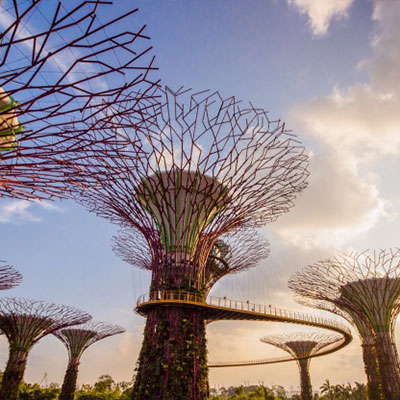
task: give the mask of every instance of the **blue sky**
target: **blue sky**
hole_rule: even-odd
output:
[[[396,73],[400,62],[397,51],[400,40],[394,17],[400,14],[398,2],[358,0],[157,0],[118,0],[113,11],[117,13],[138,5],[140,11],[131,25],[146,24],[163,84],[176,88],[182,85],[198,90],[218,90],[226,97],[233,95],[270,111],[271,117],[284,119],[305,144],[311,157],[310,185],[293,210],[263,230],[271,245],[271,257],[255,269],[228,279],[216,287],[216,294],[291,308],[302,308],[293,302],[286,286],[288,276],[305,265],[349,248],[378,248],[396,246],[399,227],[399,194],[394,184],[399,165],[400,140],[398,108],[400,89]],[[1,257],[17,267],[25,275],[22,285],[3,294],[10,296],[22,296],[78,306],[93,314],[94,318],[124,326],[128,333],[96,343],[82,358],[79,382],[94,382],[100,374],[109,373],[117,380],[130,380],[140,346],[144,320],[132,312],[136,298],[147,289],[146,273],[132,269],[114,256],[110,248],[110,238],[119,229],[70,201],[35,204],[19,201],[1,200],[0,205],[0,228]],[[213,323],[208,329],[210,360],[247,359],[279,355],[279,351],[257,342],[259,337],[289,329],[287,325],[237,322]],[[296,387],[298,383],[296,365],[273,366],[224,369],[210,372],[211,385],[222,385],[264,382]],[[311,369],[316,387],[328,377],[331,382],[364,381],[359,345],[356,338],[353,344],[335,355],[313,361]],[[49,381],[62,381],[67,355],[63,345],[54,338],[45,338],[33,349],[25,376],[28,381],[40,381],[46,371]],[[5,363],[8,351],[5,339],[0,337],[0,363]]]

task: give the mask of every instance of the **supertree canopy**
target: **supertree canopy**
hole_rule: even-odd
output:
[[[5,261],[1,260],[0,261],[0,290],[3,290],[12,288],[16,286],[22,282],[22,276],[20,272],[16,270],[13,266],[7,265]]]
[[[385,399],[395,399],[400,398],[400,379],[399,364],[393,335],[394,326],[400,307],[400,248],[373,252],[353,253],[318,262],[305,268],[291,277],[289,281],[289,286],[298,296],[320,301],[332,303],[336,308],[342,310],[358,329],[361,337],[366,336],[366,341],[373,340],[378,364],[379,377]],[[373,368],[373,350],[371,355],[363,355],[371,358],[365,369]]]
[[[74,400],[79,365],[82,354],[87,348],[96,342],[110,336],[122,333],[125,331],[123,327],[102,322],[89,321],[88,323],[76,326],[61,329],[54,332],[54,335],[60,339],[65,345],[67,347],[69,359],[59,399],[62,400]]]
[[[255,266],[262,260],[268,257],[269,253],[269,242],[253,229],[241,229],[236,231],[222,235],[215,243],[209,254],[205,268],[204,280],[202,288],[202,292],[206,295],[223,276],[243,271]],[[134,229],[126,229],[120,231],[112,239],[112,247],[116,255],[126,262],[135,267],[151,271],[160,273],[157,269],[154,271],[154,265],[159,263],[157,255],[153,252],[158,250],[150,248],[142,234]],[[152,282],[157,282],[157,275],[152,277]],[[155,298],[157,294],[153,292],[150,298]]]
[[[107,148],[107,162],[87,148],[87,161],[79,173],[86,173],[93,186],[83,192],[81,200],[89,210],[131,229],[135,228],[141,233],[156,256],[156,262],[152,262],[152,290],[183,290],[201,295],[206,292],[204,283],[207,278],[207,260],[216,242],[222,235],[240,228],[256,227],[273,221],[292,207],[295,198],[306,186],[308,158],[294,136],[287,132],[281,121],[272,121],[264,110],[252,107],[244,108],[233,98],[224,99],[217,93],[191,94],[183,90],[174,92],[167,88],[160,91],[160,102],[150,102],[140,123],[131,120],[121,104],[122,116],[118,119],[119,129],[127,144],[122,148]],[[205,319],[202,311],[182,305],[166,307],[160,303],[149,310],[143,346],[139,359],[133,397],[137,399],[207,399],[208,387],[205,330]]]
[[[73,325],[84,323],[91,319],[91,316],[80,310],[70,307],[26,299],[10,298],[0,298],[0,329],[7,338],[9,342],[9,358],[3,376],[0,392],[0,400],[16,400],[18,395],[18,389],[19,385],[22,381],[28,356],[31,349],[41,338],[58,330]]]
[[[301,389],[301,400],[312,400],[313,396],[309,368],[311,357],[315,356],[319,351],[343,339],[340,335],[331,334],[309,333],[291,333],[285,335],[267,336],[260,339],[262,342],[273,345],[282,349],[291,354],[297,361],[300,373]]]
[[[67,167],[65,159],[78,164],[84,160],[79,151],[89,142],[101,143],[105,140],[103,127],[107,126],[107,134],[114,138],[118,133],[114,129],[112,108],[123,103],[125,108],[130,110],[131,117],[140,112],[141,101],[149,96],[155,83],[150,81],[149,73],[153,68],[153,60],[143,26],[136,26],[135,17],[136,9],[114,17],[112,2],[100,0],[74,1],[64,0],[20,1],[4,0],[0,6],[0,69],[0,197],[22,198],[27,200],[67,196],[71,169]],[[77,175],[74,169],[74,182],[77,183]],[[127,30],[120,26],[130,26]]]

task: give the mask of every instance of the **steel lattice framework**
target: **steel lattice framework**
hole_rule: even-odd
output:
[[[12,288],[18,285],[22,282],[22,274],[13,267],[13,266],[6,264],[6,262],[2,260],[0,260],[0,290],[3,290]]]
[[[313,396],[309,368],[310,358],[314,356],[321,350],[329,346],[342,340],[340,335],[316,333],[306,333],[300,332],[298,333],[292,333],[284,335],[267,336],[260,339],[263,343],[270,344],[280,348],[293,356],[297,361],[300,373],[301,389],[301,400],[312,400]]]
[[[105,338],[111,336],[125,332],[125,329],[119,326],[103,322],[90,321],[85,324],[66,328],[56,331],[53,334],[61,340],[65,345],[67,347],[69,359],[59,399],[62,400],[74,400],[79,365],[82,354],[87,348],[96,342]]]
[[[122,112],[121,103],[128,110],[133,121],[135,114],[141,115],[141,101],[150,96],[155,83],[149,79],[149,72],[154,69],[148,39],[144,32],[144,25],[134,29],[136,9],[113,18],[112,2],[100,0],[81,0],[77,2],[48,0],[25,2],[4,0],[0,6],[0,20],[3,27],[0,39],[0,196],[32,200],[37,198],[66,197],[73,170],[75,185],[77,181],[76,169],[67,168],[66,161],[79,164],[84,160],[79,151],[89,143],[98,143],[97,151],[101,151],[101,143],[108,138],[114,142],[118,134],[113,120],[116,116],[111,106],[118,107],[118,115]],[[120,26],[132,27],[128,31]]]
[[[381,250],[370,253],[366,251],[361,253],[357,252],[342,255],[307,266],[302,271],[295,274],[289,279],[289,286],[299,298],[311,299],[309,306],[316,302],[316,306],[321,307],[326,302],[333,304],[334,308],[341,310],[344,316],[356,326],[361,336],[366,336],[367,342],[372,337],[368,338],[369,330],[372,334],[373,345],[365,369],[373,368],[375,350],[378,363],[379,379],[381,383],[385,399],[394,399],[400,397],[400,381],[399,364],[393,334],[395,321],[400,309],[400,248],[386,250]]]
[[[6,368],[4,372],[0,392],[0,400],[13,400],[17,399],[18,393],[18,387],[22,380],[24,373],[28,356],[31,349],[37,342],[45,336],[52,333],[57,330],[73,325],[84,323],[91,319],[91,316],[80,310],[71,307],[21,298],[0,298],[0,329],[7,338],[9,342],[9,357]]]
[[[296,195],[306,187],[308,159],[295,136],[286,131],[283,123],[269,119],[266,111],[252,107],[242,109],[234,98],[223,99],[218,93],[189,94],[182,90],[174,92],[167,88],[159,93],[163,98],[160,103],[150,104],[140,126],[131,122],[124,112],[119,122],[120,130],[125,132],[127,140],[124,149],[107,148],[107,162],[87,148],[88,165],[83,167],[91,178],[96,180],[93,184],[93,189],[84,191],[81,200],[90,210],[123,226],[135,228],[141,232],[151,249],[163,249],[164,263],[183,263],[187,268],[182,273],[200,283],[203,277],[205,263],[216,240],[223,234],[241,227],[261,226],[276,219],[291,208]],[[180,272],[176,269],[172,273],[178,281]],[[129,129],[133,124],[137,129]]]
[[[243,228],[256,227],[273,221],[292,207],[295,197],[306,187],[308,158],[295,136],[288,132],[282,122],[270,120],[266,111],[251,106],[242,108],[233,97],[225,99],[218,93],[205,92],[193,94],[182,89],[175,92],[167,88],[158,90],[159,101],[149,101],[140,121],[132,120],[123,103],[112,109],[115,114],[120,110],[121,117],[116,120],[121,138],[126,137],[125,146],[116,148],[108,146],[103,157],[87,146],[85,165],[79,170],[79,174],[87,174],[90,185],[86,184],[80,200],[89,210],[129,229],[135,229],[142,234],[152,252],[153,291],[181,290],[204,295],[207,276],[207,261],[217,240],[224,234]],[[149,311],[133,394],[133,399],[207,399],[208,393],[205,328],[205,318],[202,311],[179,306],[165,307],[161,305]],[[169,332],[168,337],[160,332]]]
[[[253,229],[242,229],[237,231],[223,235],[216,241],[209,255],[205,269],[205,274],[204,285],[205,295],[208,294],[217,281],[226,275],[241,272],[255,266],[262,260],[268,257],[269,253],[269,245],[268,241]],[[135,267],[155,272],[152,278],[152,282],[158,281],[158,276],[163,273],[157,267],[159,258],[161,254],[156,254],[157,249],[150,248],[148,244],[141,233],[134,229],[130,230],[127,229],[119,231],[112,239],[112,248],[116,255],[129,264]],[[155,298],[156,293],[151,296]]]

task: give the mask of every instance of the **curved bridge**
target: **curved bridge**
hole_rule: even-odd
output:
[[[318,357],[332,353],[344,347],[352,341],[352,336],[350,331],[347,327],[336,320],[323,318],[308,314],[291,311],[271,306],[255,304],[249,302],[237,301],[218,297],[208,296],[205,300],[203,296],[184,291],[163,291],[162,293],[154,292],[140,296],[137,302],[136,312],[144,316],[153,308],[162,306],[167,307],[176,305],[194,308],[202,310],[209,323],[214,321],[225,320],[244,320],[259,321],[282,322],[311,326],[330,330],[338,333],[342,335],[342,339],[324,348],[319,352],[311,357]],[[302,358],[284,357],[272,358],[256,360],[229,362],[210,362],[208,366],[212,368],[269,364],[299,360]]]

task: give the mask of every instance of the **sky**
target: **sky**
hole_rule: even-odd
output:
[[[304,144],[310,157],[309,185],[290,212],[261,230],[270,243],[271,256],[253,269],[222,280],[213,291],[215,295],[321,314],[296,304],[286,286],[289,276],[306,265],[350,249],[378,249],[398,246],[400,195],[397,188],[400,146],[400,75],[399,30],[400,2],[391,0],[122,0],[112,9],[115,14],[137,6],[140,10],[132,24],[146,23],[163,84],[176,88],[183,86],[197,90],[218,90],[226,97],[232,96],[268,110],[272,118],[282,118]],[[101,374],[110,374],[117,381],[131,379],[141,343],[144,319],[133,312],[137,297],[147,291],[149,278],[146,272],[133,269],[115,256],[110,249],[110,239],[119,229],[71,201],[32,203],[16,200],[0,200],[0,256],[19,269],[24,277],[23,283],[3,295],[38,299],[79,307],[92,314],[95,319],[125,326],[126,333],[99,342],[87,350],[82,359],[78,382],[94,383]],[[286,324],[238,321],[212,323],[207,328],[209,359],[213,361],[258,359],[283,355],[282,351],[259,342],[260,337],[273,333],[311,330]],[[210,370],[210,387],[261,383],[298,388],[298,372],[295,363]],[[354,342],[340,352],[311,361],[311,374],[315,389],[327,379],[334,383],[365,382],[358,338],[355,334]],[[25,380],[39,383],[47,372],[47,382],[62,382],[67,360],[66,350],[56,337],[46,337],[35,346],[29,357]],[[0,335],[0,369],[7,359],[7,342]]]

